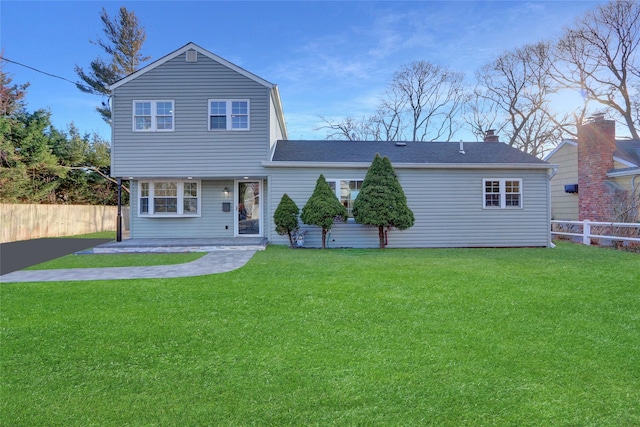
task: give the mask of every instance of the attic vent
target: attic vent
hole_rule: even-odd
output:
[[[186,62],[197,62],[198,52],[194,50],[188,50],[186,53]]]

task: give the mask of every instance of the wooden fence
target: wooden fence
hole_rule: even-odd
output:
[[[625,246],[640,245],[640,223],[625,223],[582,221],[566,221],[552,220],[551,223],[552,228],[551,235],[563,236],[577,240],[586,245],[591,245],[592,241],[605,246],[613,246],[621,244]]]
[[[117,206],[111,206],[26,204],[0,204],[0,243],[37,238],[66,236],[105,231],[116,231]],[[123,229],[128,230],[128,208],[123,208]]]

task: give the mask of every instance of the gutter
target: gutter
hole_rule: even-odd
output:
[[[552,242],[551,225],[551,220],[552,216],[551,209],[551,181],[553,177],[557,174],[558,170],[558,165],[551,165],[552,167],[548,176],[547,186],[548,198],[548,219],[549,223],[548,232],[548,247],[552,249],[557,246]]]
[[[610,172],[607,173],[607,177],[615,178],[616,177],[623,177],[630,176],[634,177],[640,175],[640,167],[636,167],[638,168],[633,168],[622,170]]]
[[[492,169],[515,170],[557,170],[557,165],[536,163],[528,164],[498,163],[393,163],[394,169],[470,169],[487,170]],[[341,169],[354,168],[361,168],[368,169],[372,162],[317,162],[295,161],[264,161],[260,164],[266,168],[337,168]]]

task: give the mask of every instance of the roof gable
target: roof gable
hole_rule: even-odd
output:
[[[613,159],[630,167],[640,167],[640,140],[616,140],[615,142],[616,148],[613,155]],[[544,158],[545,161],[551,161],[553,156],[565,146],[571,146],[577,149],[578,143],[573,140],[563,140],[557,147]]]
[[[204,49],[192,42],[190,42],[184,46],[171,53],[170,53],[109,86],[109,90],[113,90],[160,66],[168,61],[177,57],[190,50],[194,50],[201,54],[242,75],[268,88],[274,89],[275,85],[244,69]]]
[[[574,140],[565,139],[560,142],[552,151],[545,156],[543,160],[548,161],[559,151],[564,147],[566,146],[570,146],[577,147],[578,143]]]
[[[272,158],[272,162],[296,162],[355,163],[370,163],[376,154],[388,157],[393,164],[518,164],[522,165],[526,164],[547,165],[547,162],[525,153],[504,143],[488,142],[463,142],[464,153],[461,152],[459,143],[451,142],[399,142],[377,141],[294,141],[282,140],[277,142]]]

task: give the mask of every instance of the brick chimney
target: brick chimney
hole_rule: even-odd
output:
[[[495,131],[494,129],[490,129],[486,131],[484,138],[484,142],[499,142],[499,136],[497,135],[495,135]]]
[[[611,221],[612,195],[605,184],[607,172],[614,167],[613,155],[615,150],[615,122],[611,120],[606,120],[603,115],[595,115],[578,129],[578,183],[579,205],[579,220]]]

